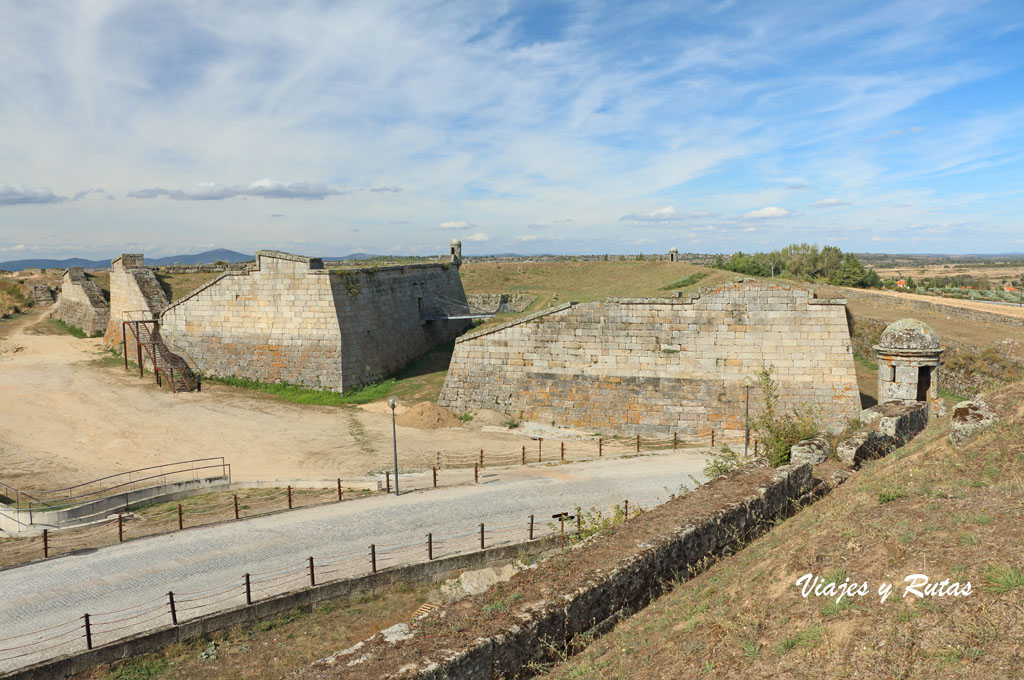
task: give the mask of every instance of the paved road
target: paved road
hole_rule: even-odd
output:
[[[697,452],[689,451],[630,458],[547,466],[485,470],[480,484],[409,493],[400,497],[380,496],[138,540],[0,572],[0,651],[0,672],[84,647],[81,614],[91,613],[96,644],[169,623],[167,591],[176,592],[182,619],[245,603],[242,574],[279,571],[252,579],[262,597],[308,584],[308,576],[302,570],[307,556],[315,556],[324,581],[333,567],[334,577],[369,571],[369,544],[406,544],[414,547],[382,552],[381,566],[425,559],[424,538],[428,530],[438,536],[471,535],[438,546],[438,554],[455,549],[470,550],[478,540],[478,525],[514,527],[488,536],[488,544],[526,539],[528,515],[536,515],[539,528],[552,514],[579,506],[606,511],[626,498],[632,505],[654,506],[684,485],[692,487],[691,474],[700,479],[705,458]],[[13,640],[8,638],[55,626],[54,630]],[[54,635],[59,638],[49,643],[38,642]],[[187,595],[211,589],[211,593]]]

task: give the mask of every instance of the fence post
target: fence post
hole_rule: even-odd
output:
[[[563,462],[565,459],[565,446],[564,442],[560,442],[560,458]]]
[[[252,605],[251,584],[251,578],[249,572],[244,575],[244,582],[246,602],[247,605]]]
[[[638,453],[640,452],[641,442],[641,436],[638,434],[636,438],[636,452]]]
[[[436,451],[436,457],[435,464],[437,468],[441,468],[441,458],[440,451]]]
[[[524,444],[522,447],[522,465],[526,465],[526,448]]]
[[[629,508],[628,503],[628,499],[627,498],[624,502],[624,519],[628,521],[628,510]]]
[[[314,559],[311,555],[308,559],[309,573],[310,583],[311,587],[315,587],[316,585],[314,563]]]
[[[542,447],[543,437],[539,437],[538,440],[538,462],[542,462]]]
[[[436,466],[432,468],[433,486],[435,489],[437,486],[437,468]]]
[[[49,555],[49,550],[48,529],[44,528],[43,533],[43,545],[44,559],[47,559]]]
[[[234,515],[236,520],[240,519],[239,518],[239,509],[238,496],[233,494]]]
[[[477,463],[474,463],[474,483],[478,483],[479,481],[479,468]]]
[[[754,441],[754,456],[756,457],[758,454],[758,441],[756,438]]]
[[[598,444],[598,448],[599,456],[600,458],[603,454],[603,438],[599,437]]]
[[[377,573],[377,565],[375,544],[370,544],[370,551],[371,565],[372,573]]]
[[[183,530],[183,511],[182,504],[178,504],[178,520],[179,530]]]
[[[128,369],[127,346],[127,338],[126,323],[122,321],[122,337],[123,347],[124,365],[126,372]]]
[[[677,432],[673,432],[673,450],[677,450],[678,440],[678,434]]]
[[[533,541],[534,537],[534,516],[532,513],[529,518],[529,540]]]
[[[288,509],[292,509],[293,507],[292,488],[289,484],[287,487],[287,493]]]
[[[577,532],[578,534],[581,533],[582,527],[581,513],[581,509],[578,505],[576,508]]]
[[[391,490],[390,471],[385,471],[386,481],[386,492],[390,494]]]
[[[178,622],[177,614],[173,592],[168,592],[168,598],[172,623],[172,625],[177,626]]]
[[[83,619],[84,617],[84,622],[86,642],[88,650],[92,650],[93,646],[92,635],[90,621],[90,617],[88,613],[85,613]]]
[[[715,432],[713,428],[711,431],[711,447],[713,448],[715,445]]]
[[[342,501],[342,491],[341,480],[339,477],[337,480],[337,486],[338,502]]]
[[[559,518],[560,522],[560,547],[564,547],[564,526],[565,512],[561,513]]]
[[[123,542],[123,516],[120,512],[118,515],[118,527],[119,543]]]
[[[484,450],[480,448],[480,461],[479,463],[481,468],[484,467]]]
[[[433,548],[432,533],[427,533],[427,544],[428,560],[431,561],[433,560]]]
[[[480,549],[483,550],[485,549],[485,527],[484,523],[480,523]]]

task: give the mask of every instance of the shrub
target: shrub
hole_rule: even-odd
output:
[[[758,433],[764,456],[772,468],[789,463],[790,450],[794,444],[820,434],[818,409],[807,405],[802,405],[793,409],[792,413],[777,415],[776,411],[778,404],[778,383],[773,379],[771,366],[766,366],[757,376],[763,397],[763,408],[761,414],[753,419],[751,426]]]

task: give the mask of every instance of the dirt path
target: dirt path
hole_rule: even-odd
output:
[[[296,478],[352,478],[389,467],[391,459],[391,414],[358,409],[295,405],[257,394],[212,384],[199,393],[172,393],[109,362],[99,339],[77,339],[67,335],[42,335],[31,327],[45,318],[46,307],[0,324],[0,481],[19,488],[52,488],[144,466],[210,456],[226,456],[237,480]],[[398,427],[399,456],[402,466],[428,462],[436,452],[515,451],[531,440],[515,434],[458,428],[431,430]]]

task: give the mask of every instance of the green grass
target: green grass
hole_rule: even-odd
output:
[[[1004,593],[1016,589],[1024,588],[1024,574],[1019,569],[1009,566],[999,566],[993,565],[985,570],[983,577],[985,584],[983,588],[988,591],[996,593]]]
[[[856,363],[865,369],[873,371],[878,371],[878,365],[862,354],[858,352],[854,352],[854,358]]]
[[[708,275],[708,272],[698,271],[660,287],[660,290],[669,290],[691,286],[704,278]]]
[[[84,338],[88,336],[83,329],[58,319],[50,319],[49,321],[51,325],[63,332],[71,335],[77,338]]]
[[[396,383],[396,379],[390,379],[341,393],[325,390],[304,387],[287,383],[270,383],[235,377],[217,377],[203,376],[203,380],[229,386],[263,392],[292,403],[312,405],[333,406],[364,404],[385,398]]]

